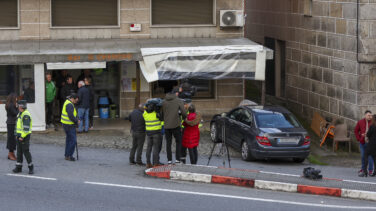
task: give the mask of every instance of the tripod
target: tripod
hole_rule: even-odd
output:
[[[225,122],[226,121],[223,117],[222,119],[223,123],[222,129],[221,127],[222,138],[221,142],[217,142],[216,139],[211,150],[210,156],[209,156],[207,165],[209,165],[211,159],[216,145],[220,143],[221,145],[220,153],[223,159],[223,167],[227,166],[226,165],[226,161],[225,154],[226,152],[227,156],[229,168],[231,168],[231,164],[230,155],[228,149],[228,147],[226,143],[226,139]]]

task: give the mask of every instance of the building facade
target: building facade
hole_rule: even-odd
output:
[[[272,0],[247,0],[246,5],[247,19],[246,23],[245,36],[257,42],[262,43],[275,50],[275,61],[267,69],[266,87],[270,94],[287,99],[291,108],[309,119],[313,116],[314,112],[318,112],[325,116],[330,116],[343,119],[350,125],[354,125],[363,115],[366,108],[376,113],[376,74],[375,70],[376,64],[376,17],[375,12],[376,2],[369,0]]]
[[[140,53],[140,47],[169,47],[190,46],[226,43],[238,44],[237,40],[241,40],[244,36],[244,27],[228,28],[220,27],[220,10],[244,10],[244,0],[238,0],[128,0],[84,0],[80,1],[70,0],[2,0],[0,4],[0,103],[0,110],[4,110],[4,103],[7,95],[11,92],[16,92],[21,98],[31,82],[35,82],[35,101],[29,103],[29,107],[34,117],[34,130],[45,130],[44,100],[45,96],[44,89],[45,85],[44,76],[46,72],[53,72],[55,82],[61,71],[66,70],[76,80],[83,70],[89,69],[95,83],[96,99],[103,95],[112,98],[112,103],[117,105],[117,117],[124,117],[139,103],[153,97],[162,97],[166,92],[183,81],[166,82],[162,81],[147,83],[140,70],[138,61],[142,60]],[[189,82],[198,87],[197,95],[193,100],[199,110],[208,115],[229,110],[238,104],[244,97],[244,79],[227,79],[225,80],[193,80]],[[0,130],[4,131],[6,128],[5,121],[0,123]],[[1,119],[5,119],[5,112],[0,112]]]

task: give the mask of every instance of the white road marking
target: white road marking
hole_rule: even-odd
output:
[[[347,180],[343,180],[341,181],[354,183],[369,184],[376,185],[376,183],[370,182],[361,181]]]
[[[56,181],[58,179],[54,178],[43,177],[35,176],[26,175],[18,174],[6,174],[7,176],[22,177],[35,179],[48,180]]]
[[[186,191],[180,190],[166,189],[147,187],[137,186],[123,185],[119,184],[103,183],[86,181],[83,183],[87,184],[104,186],[115,187],[126,188],[131,189],[148,190],[166,192],[177,193],[206,196],[226,198],[235,199],[266,202],[285,204],[316,207],[329,208],[351,209],[368,210],[376,210],[376,207],[369,207],[355,206],[333,205],[318,204],[310,203],[297,202],[291,201],[286,201],[270,199],[261,198],[247,197],[237,196],[231,195],[219,194],[200,192]]]
[[[300,177],[302,176],[300,175],[287,174],[283,173],[269,172],[265,171],[259,171],[260,173],[271,174],[280,175],[285,176]]]

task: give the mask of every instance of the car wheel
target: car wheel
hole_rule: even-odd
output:
[[[242,144],[241,152],[242,158],[243,160],[247,161],[251,161],[255,160],[255,159],[252,154],[248,143],[247,141],[243,141]]]
[[[293,161],[296,163],[300,163],[304,162],[305,158],[293,158]]]
[[[210,133],[212,142],[216,142],[218,141],[217,138],[218,138],[217,135],[217,129],[216,124],[217,123],[213,122],[210,127]]]

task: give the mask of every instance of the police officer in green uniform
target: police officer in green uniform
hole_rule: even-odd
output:
[[[147,150],[146,154],[147,162],[147,168],[151,168],[151,167],[155,166],[164,165],[158,160],[160,159],[159,154],[161,150],[162,142],[162,136],[161,131],[163,123],[161,120],[160,115],[156,112],[155,108],[156,109],[154,104],[148,104],[143,114],[143,117],[145,121],[145,126],[147,137]],[[153,150],[153,166],[151,160],[151,154]]]
[[[16,166],[13,170],[14,173],[18,173],[22,172],[23,155],[25,157],[27,161],[29,170],[29,174],[33,174],[34,172],[34,167],[32,163],[32,158],[31,154],[29,150],[30,142],[30,138],[32,131],[32,119],[30,114],[28,110],[27,109],[27,104],[25,100],[20,100],[19,102],[18,100],[18,105],[19,113],[17,117],[16,132],[15,130],[16,135],[17,145],[17,161]]]

